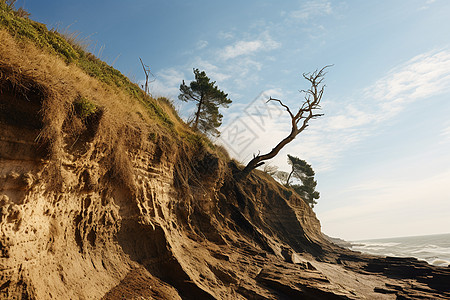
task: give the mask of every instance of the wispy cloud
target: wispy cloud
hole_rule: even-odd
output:
[[[219,142],[227,147],[233,156],[239,160],[245,161],[252,157],[253,154],[259,151],[266,151],[268,145],[273,145],[278,137],[285,135],[284,122],[278,122],[281,120],[288,121],[287,116],[282,108],[266,101],[271,97],[283,97],[283,92],[279,89],[270,89],[261,93],[250,103],[233,105],[227,114],[221,129],[222,133]]]
[[[191,70],[195,67],[205,71],[210,79],[217,82],[218,87],[230,95],[233,101],[238,100],[241,96],[240,91],[246,89],[250,86],[255,85],[259,80],[259,73],[263,67],[265,61],[270,60],[270,51],[278,48],[282,45],[273,39],[266,28],[254,29],[253,33],[247,32],[240,33],[241,37],[237,38],[233,32],[220,32],[218,38],[223,39],[228,45],[220,48],[214,47],[206,40],[199,40],[193,49],[187,52],[190,56],[185,63],[168,69],[164,69],[158,72],[156,81],[150,85],[151,94],[169,96],[175,99],[179,93],[178,89],[182,80],[189,81],[193,78]],[[195,50],[196,56],[192,55]]]
[[[197,49],[201,50],[202,49],[206,48],[207,47],[209,43],[205,40],[199,40],[197,43]]]
[[[157,96],[166,96],[172,98],[176,98],[179,93],[179,89],[178,88],[182,81],[185,77],[184,73],[178,69],[174,68],[167,68],[169,69],[164,69],[155,74],[156,80],[149,84],[149,88],[152,95]]]
[[[241,56],[250,55],[256,52],[261,51],[267,51],[277,49],[282,45],[280,43],[272,39],[269,34],[266,32],[261,35],[260,38],[252,40],[241,40],[236,42],[231,45],[227,46],[222,50],[219,51],[219,56],[224,60],[232,59]]]
[[[440,142],[450,142],[450,125],[447,125],[447,127],[443,128],[440,133],[441,138],[442,136],[442,141]]]
[[[376,121],[377,117],[373,112],[369,112],[361,110],[360,108],[356,108],[352,103],[346,106],[345,113],[340,114],[329,117],[327,121],[327,130],[334,131],[339,130],[343,130],[348,129],[354,127],[358,127],[366,125],[372,122]]]
[[[379,80],[373,85],[367,88],[365,95],[367,97],[372,97],[376,100],[393,104],[393,106],[402,106],[418,99],[428,97],[442,93],[449,90],[450,86],[450,52],[447,48],[446,50],[428,52],[417,56],[404,64],[392,70],[385,76]]]
[[[432,4],[436,2],[436,0],[429,0],[425,1],[424,5],[419,8],[419,10],[424,10],[429,9]]]
[[[317,130],[316,134],[321,137],[319,144],[311,143],[310,147],[317,148],[327,148],[326,144],[331,145],[332,151],[324,157],[336,158],[339,153],[346,150],[351,146],[369,136],[377,133],[379,128],[385,121],[393,118],[402,112],[407,105],[411,105],[418,100],[425,100],[450,90],[450,50],[435,51],[422,54],[393,69],[373,84],[363,90],[360,101],[350,100],[343,104],[344,109],[336,111],[330,111],[325,121],[326,125]]]
[[[254,40],[252,41],[239,41],[235,43],[235,44],[231,46],[227,46],[221,53],[222,58],[226,60],[232,58],[243,55],[247,55],[257,51],[261,49],[262,48],[264,43],[260,40]]]
[[[201,70],[206,72],[208,76],[212,79],[210,80],[216,81],[220,83],[230,78],[231,76],[232,75],[222,72],[221,70],[218,66],[214,64],[209,61],[199,58],[201,57],[196,57],[193,62],[192,65],[194,65]]]
[[[327,118],[314,120],[314,125],[309,128],[290,144],[288,148],[314,164],[316,170],[320,172],[331,170],[335,167],[343,153],[369,136],[378,134],[380,126],[384,126],[385,121],[393,118],[403,111],[407,105],[411,105],[418,100],[426,100],[433,96],[439,95],[450,89],[450,50],[442,50],[422,54],[391,70],[387,74],[365,89],[361,90],[361,95],[358,100],[350,99],[341,104],[338,109],[328,105],[333,99],[323,103]],[[266,122],[271,124],[266,131],[260,133],[255,125],[245,118],[246,123],[254,132],[259,133],[258,139],[253,142],[253,151],[259,150],[264,151],[269,150],[291,129],[285,114],[280,117]],[[285,157],[277,158],[275,162],[285,166]],[[242,151],[239,158],[244,159],[249,156],[249,151]]]
[[[441,133],[441,135],[445,137],[449,137],[450,139],[450,126],[448,127],[443,129]]]
[[[234,38],[234,34],[232,32],[226,31],[220,31],[218,34],[218,38],[220,39],[229,40],[233,38]]]
[[[320,16],[329,15],[332,13],[332,6],[330,1],[319,0],[317,1],[310,1],[306,2],[301,6],[299,10],[292,11],[289,15],[291,18],[299,20],[304,22],[308,21],[313,18]]]

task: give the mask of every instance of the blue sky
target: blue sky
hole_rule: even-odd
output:
[[[234,103],[223,114],[222,137],[216,142],[226,144],[232,155],[244,163],[255,153],[268,151],[290,131],[288,115],[278,107],[264,102],[269,96],[277,97],[295,109],[303,99],[298,90],[308,87],[300,75],[333,63],[326,77],[326,87],[323,103],[323,117],[312,121],[309,128],[270,163],[287,171],[286,154],[294,155],[309,161],[315,170],[321,197],[315,209],[325,233],[350,240],[450,232],[450,86],[450,2],[442,0],[378,1],[187,1],[45,1],[17,1],[31,13],[31,18],[63,31],[78,31],[91,42],[89,50],[138,83],[144,79],[138,57],[149,65],[157,80],[149,86],[154,96],[168,96],[176,101],[181,80],[193,80],[192,68],[201,68],[229,95]],[[176,102],[182,116],[188,116],[193,107]]]

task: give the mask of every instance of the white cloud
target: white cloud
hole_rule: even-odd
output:
[[[309,1],[303,4],[299,10],[292,11],[290,14],[290,17],[304,22],[308,21],[313,18],[320,16],[329,15],[333,12],[332,11],[331,1],[318,0],[316,1]]]
[[[318,163],[326,162],[330,163],[342,153],[358,142],[369,136],[377,133],[384,122],[395,117],[405,109],[406,105],[411,105],[414,101],[427,99],[432,96],[441,94],[450,90],[450,50],[444,50],[436,52],[429,52],[415,57],[404,64],[390,71],[372,85],[363,90],[362,101],[350,100],[343,104],[344,110],[327,112],[325,124],[314,131],[319,138],[315,139],[309,138],[309,149],[327,149],[328,153],[323,153],[324,157]]]
[[[203,49],[208,46],[209,43],[207,41],[203,40],[199,40],[197,43],[197,49]]]
[[[365,95],[367,97],[372,97],[381,102],[390,102],[396,104],[402,105],[418,99],[428,97],[442,93],[449,90],[450,86],[450,52],[447,48],[446,50],[428,52],[417,56],[404,64],[392,70],[385,76],[379,80],[373,85],[367,88]]]
[[[267,101],[270,97],[283,97],[283,92],[279,89],[270,89],[263,92],[250,103],[246,104],[235,104],[228,110],[224,124],[220,129],[222,133],[219,142],[225,145],[230,151],[232,156],[241,161],[246,161],[250,159],[254,153],[261,152],[266,152],[278,142],[281,136],[285,136],[289,128],[286,131],[285,121],[289,122],[287,113],[279,106]]]
[[[448,127],[443,130],[442,129],[441,135],[445,137],[450,138],[450,126]]]
[[[233,63],[227,64],[226,68],[229,73],[233,74],[233,89],[244,90],[250,85],[255,84],[259,81],[259,72],[262,68],[262,63],[254,60],[248,57],[242,57],[237,59]]]
[[[351,104],[346,107],[345,113],[337,115],[331,116],[327,119],[327,123],[326,130],[333,131],[347,129],[354,127],[359,127],[370,123],[376,120],[375,115],[369,112],[363,111],[357,108],[352,104]]]
[[[218,34],[218,38],[220,39],[229,40],[233,38],[234,38],[234,34],[230,32],[220,31]]]
[[[331,170],[335,167],[343,153],[347,151],[369,136],[377,134],[380,130],[380,126],[385,126],[385,121],[393,118],[403,111],[407,105],[411,105],[414,101],[426,99],[448,91],[450,87],[450,50],[441,50],[422,54],[393,69],[373,84],[361,91],[362,95],[358,100],[350,99],[340,103],[336,108],[329,104],[334,101],[326,99],[326,90],[323,105],[326,117],[311,121],[310,127],[286,147],[290,153],[296,153],[313,164],[315,169],[319,172]],[[249,158],[251,153],[259,151],[268,151],[280,141],[290,131],[290,121],[287,114],[275,119],[267,120],[268,125],[264,132],[259,132],[257,126],[246,116],[242,116],[242,120],[259,136],[253,143],[251,151],[238,151],[238,158],[244,160]],[[281,166],[286,165],[284,151],[274,160]],[[281,95],[280,99],[285,100]],[[294,109],[296,108],[287,102]]]
[[[241,56],[250,55],[256,52],[261,51],[268,51],[273,50],[280,47],[281,45],[280,43],[273,40],[267,32],[264,32],[260,38],[252,40],[241,40],[236,42],[232,45],[227,46],[222,50],[219,51],[219,56],[224,60],[232,59]]]
[[[184,73],[178,70],[173,68],[169,68],[169,69],[162,70],[162,71],[158,73],[157,77],[163,79],[167,84],[172,86],[175,85],[179,85],[184,77]]]
[[[170,98],[176,98],[179,93],[179,86],[185,77],[184,73],[178,69],[172,68],[167,68],[169,69],[164,69],[155,74],[156,80],[149,84],[150,93],[155,96],[166,96]]]
[[[272,88],[263,92],[263,93],[266,97],[270,98],[270,97],[279,99],[283,98],[283,91],[279,88]]]
[[[447,127],[443,128],[440,133],[440,135],[442,138],[441,144],[442,143],[449,143],[450,141],[450,125],[447,125]]]
[[[315,25],[317,26],[306,27],[302,28],[302,31],[306,33],[310,39],[315,40],[323,38],[326,34],[327,33],[327,29],[322,25]]]
[[[256,40],[252,41],[239,41],[235,43],[235,44],[231,46],[227,46],[221,54],[224,60],[228,59],[238,57],[236,56],[246,55],[250,54],[259,50],[263,47],[263,42],[260,40]]]
[[[437,1],[435,0],[429,0],[425,1],[425,4],[418,9],[421,10],[425,10],[430,8],[430,4],[431,5]]]
[[[204,70],[209,78],[213,81],[221,82],[226,80],[230,78],[232,76],[231,75],[221,72],[219,67],[215,65],[210,62],[197,57],[192,64],[194,65],[201,70]]]

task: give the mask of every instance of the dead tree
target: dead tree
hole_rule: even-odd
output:
[[[143,86],[145,94],[149,94],[149,89],[148,84],[154,81],[156,80],[154,79],[149,82],[149,77],[150,75],[154,78],[154,75],[151,73],[150,68],[150,67],[144,64],[141,58],[139,58],[143,68],[146,78],[145,83],[145,87]]]
[[[308,122],[312,119],[322,116],[322,115],[315,112],[320,109],[320,102],[322,98],[325,86],[322,82],[326,73],[325,69],[331,66],[326,66],[321,69],[311,73],[304,73],[303,76],[311,85],[308,90],[299,91],[305,93],[304,101],[296,114],[293,114],[288,106],[284,104],[281,100],[270,97],[270,99],[266,102],[273,101],[277,102],[287,110],[291,118],[291,126],[292,126],[290,134],[277,144],[269,153],[261,155],[255,155],[242,171],[241,175],[246,176],[254,169],[264,164],[265,161],[276,156],[282,148],[295,139],[296,136],[308,127]]]

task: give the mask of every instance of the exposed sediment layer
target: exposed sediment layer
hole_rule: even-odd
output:
[[[0,295],[6,299],[99,299],[136,298],[140,296],[151,299],[356,299],[364,298],[450,298],[450,271],[411,259],[381,258],[360,255],[333,245],[322,238],[319,223],[311,209],[299,198],[289,193],[264,174],[256,174],[244,182],[236,182],[226,168],[210,162],[211,158],[206,154],[194,168],[202,169],[205,162],[210,170],[182,187],[173,176],[181,176],[174,169],[177,162],[160,159],[156,160],[153,152],[141,150],[132,155],[136,187],[135,191],[113,183],[100,190],[96,188],[105,173],[98,157],[84,155],[76,157],[67,152],[61,166],[64,182],[62,190],[49,190],[48,179],[53,176],[47,168],[47,160],[34,152],[39,147],[34,138],[38,131],[14,125],[2,123],[0,130],[9,132],[0,138],[1,159],[0,190],[2,205],[1,228],[1,274]],[[9,155],[11,149],[21,149]]]

